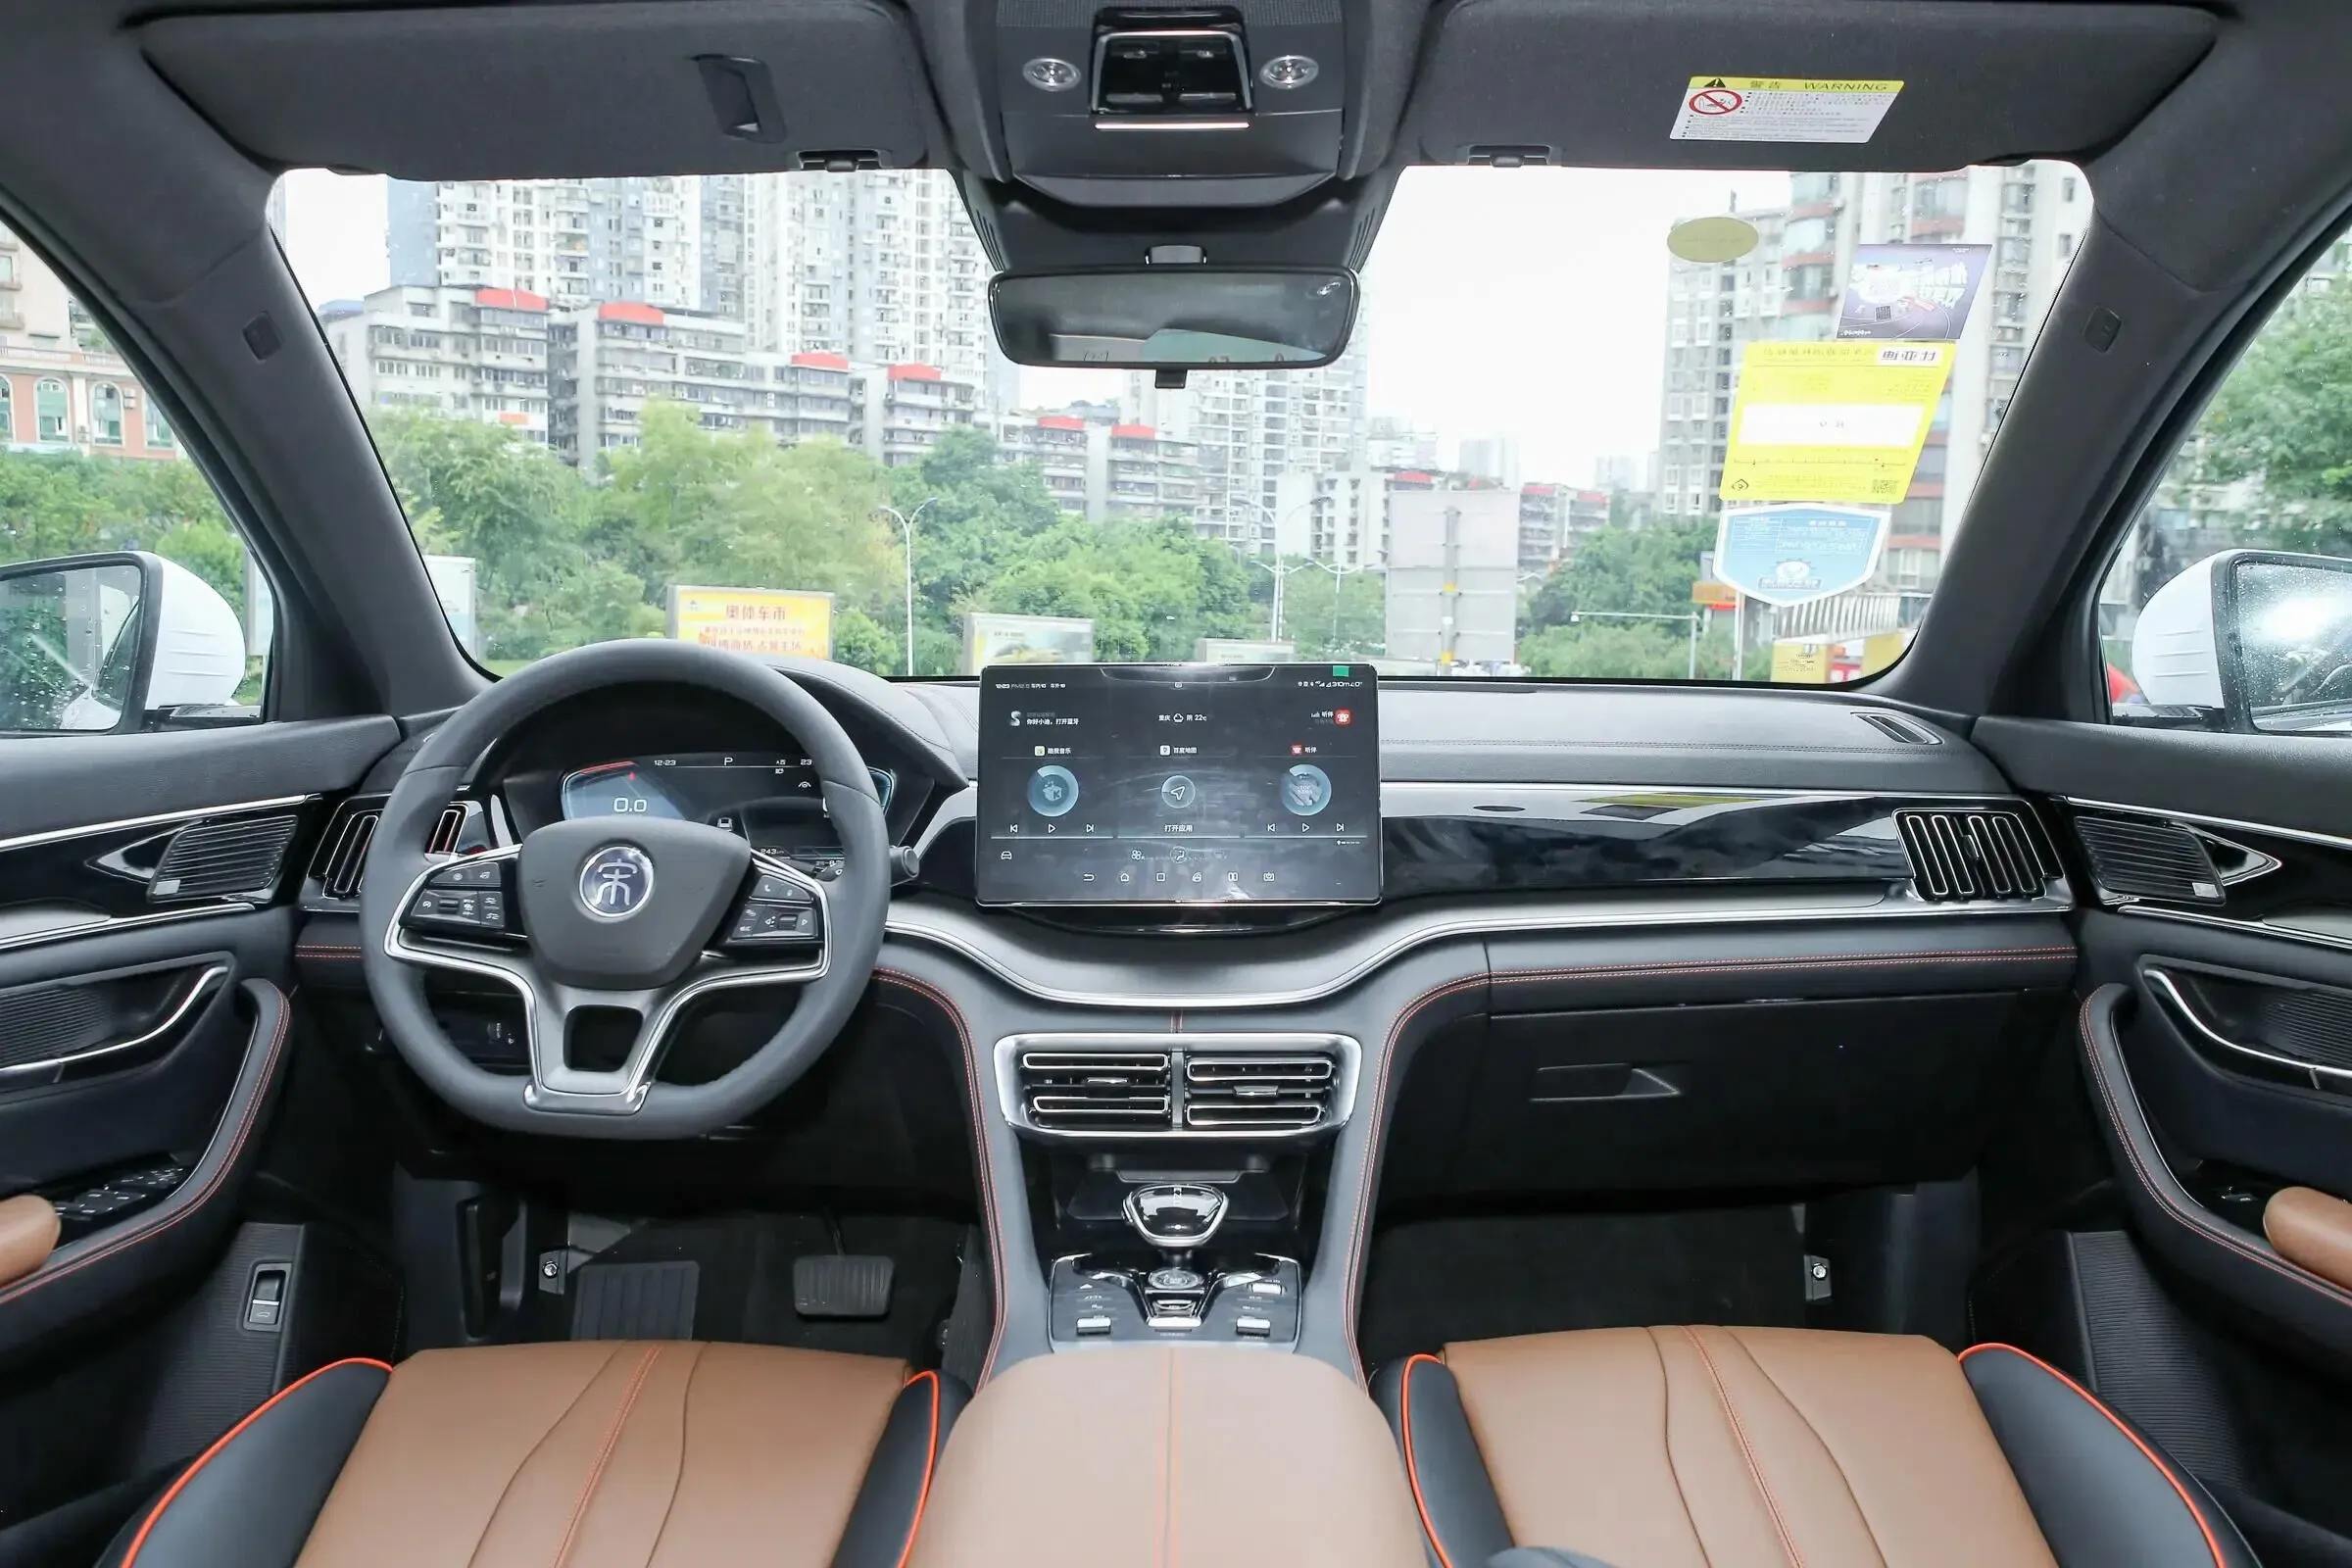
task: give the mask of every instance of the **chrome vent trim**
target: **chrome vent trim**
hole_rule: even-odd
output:
[[[1351,1108],[1361,1052],[1358,1042],[1348,1036],[1306,1033],[1129,1035],[1107,1034],[1021,1034],[998,1040],[995,1053],[1001,1104],[1009,1123],[1024,1133],[1049,1139],[1293,1138],[1327,1133],[1345,1122]]]
[[[1029,1124],[1043,1131],[1124,1133],[1166,1130],[1173,1124],[1173,1056],[1166,1052],[1098,1052],[1033,1051],[1022,1053],[1018,1062],[1020,1107]]]
[[[1942,738],[1923,724],[1904,715],[1886,711],[1866,710],[1855,713],[1857,718],[1898,743],[1909,745],[1936,746],[1942,744]]]
[[[335,901],[356,901],[364,889],[366,858],[383,811],[383,796],[344,802],[330,824],[310,871],[323,898]],[[453,802],[444,808],[427,843],[428,855],[448,855],[458,851],[473,808],[464,802]]]
[[[1223,1054],[1200,1053],[1187,1054],[1184,1085],[1184,1125],[1189,1128],[1307,1130],[1322,1125],[1328,1114],[1337,1064],[1327,1054]]]
[[[2027,902],[2043,897],[2056,872],[2033,823],[2022,809],[2006,808],[1897,808],[1893,817],[1912,868],[1915,893],[1928,903]]]

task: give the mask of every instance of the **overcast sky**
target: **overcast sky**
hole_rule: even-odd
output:
[[[1589,481],[1596,458],[1648,451],[1656,441],[1668,261],[1664,238],[1673,220],[1740,205],[1773,205],[1787,199],[1786,175],[1557,170],[1416,169],[1400,180],[1365,273],[1371,410],[1440,431],[1446,462],[1462,438],[1497,433],[1519,439],[1523,480]],[[296,274],[314,302],[360,296],[386,285],[384,180],[307,171],[289,174],[287,244]],[[1115,397],[1124,378],[1114,373],[1027,371],[1024,401],[1059,403],[1073,396]]]

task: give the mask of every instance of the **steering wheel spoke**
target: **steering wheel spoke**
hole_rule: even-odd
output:
[[[826,974],[831,958],[826,885],[794,865],[756,852],[742,892],[684,975],[666,983],[632,988],[586,985],[559,978],[534,956],[517,897],[519,845],[455,859],[436,858],[409,887],[386,945],[389,956],[407,964],[497,980],[516,992],[523,1009],[530,1073],[522,1103],[531,1111],[563,1115],[626,1116],[643,1108],[666,1045],[688,1004],[716,990],[809,983]],[[629,1029],[626,1048],[612,1068],[574,1065],[582,1025],[605,1031],[608,1048]]]

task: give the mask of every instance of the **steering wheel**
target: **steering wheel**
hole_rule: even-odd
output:
[[[636,1140],[688,1138],[742,1120],[794,1083],[827,1048],[864,991],[883,939],[892,870],[885,814],[861,757],[834,717],[790,677],[740,655],[676,642],[642,640],[595,645],[553,656],[500,681],[456,711],[417,750],[390,795],[367,854],[361,911],[366,981],[391,1042],[428,1087],[460,1111],[495,1127],[561,1136]],[[461,782],[492,744],[553,705],[612,686],[649,682],[684,684],[741,700],[784,727],[813,760],[827,813],[843,847],[839,877],[822,882],[756,851],[738,834],[698,822],[631,816],[556,822],[534,829],[518,845],[460,858],[428,855],[428,838]],[[785,983],[805,986],[785,1025],[748,1059],[716,1080],[690,1086],[655,1082],[665,1039],[688,1003],[714,990]],[[520,993],[527,1028],[528,1076],[495,1075],[456,1049],[426,1004],[424,975],[433,968],[494,978]],[[618,1068],[572,1066],[567,1049],[586,1008],[634,1031]]]

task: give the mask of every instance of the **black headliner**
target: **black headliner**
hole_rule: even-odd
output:
[[[2082,160],[2097,196],[2096,216],[1988,460],[1915,649],[1875,690],[1939,712],[2098,716],[2087,623],[2057,617],[2166,456],[2161,435],[2185,417],[2265,293],[2340,222],[2351,173],[2352,109],[2335,80],[2352,50],[2352,9],[2328,0],[2253,0],[2215,9],[1960,0],[1471,0],[1435,21],[1508,23],[1531,55],[1544,40],[1573,74],[1485,76],[1452,91],[1432,16],[1410,0],[1373,0],[1348,12],[1361,116],[1342,170],[1364,176],[1258,217],[1159,215],[1146,227],[1098,213],[1083,220],[991,181],[1004,166],[985,136],[985,66],[956,49],[986,30],[983,0],[914,0],[915,84],[860,82],[875,91],[907,91],[932,162],[963,168],[992,248],[1107,250],[1146,236],[1256,228],[1264,251],[1367,238],[1397,165],[1494,126],[1555,125],[1562,163],[1712,163],[1706,145],[1633,139],[1593,77],[1678,76],[1740,37],[1788,70],[1834,75],[1933,35],[1963,79],[1999,50],[2045,94],[2074,93],[2059,116],[2017,107],[1998,146]],[[161,392],[242,514],[282,591],[285,637],[305,652],[272,699],[286,716],[361,711],[422,712],[463,701],[482,680],[456,651],[365,431],[262,216],[274,168],[242,151],[194,105],[232,87],[247,99],[241,134],[313,99],[259,63],[245,75],[219,58],[175,91],[147,57],[204,28],[186,21],[140,35],[153,13],[117,1],[0,0],[0,214],[73,277]],[[582,43],[629,11],[655,11],[684,26],[711,9],[701,0],[653,6],[552,4],[480,9],[566,44],[573,91],[594,100],[598,51]],[[1910,167],[1950,166],[1993,146],[1950,98],[1949,141],[1917,125]],[[285,347],[257,362],[240,329],[262,313],[279,322]],[[719,7],[789,34],[793,11],[721,0]],[[2123,322],[2110,350],[2090,348],[2082,327],[2099,311]],[[895,11],[845,0],[825,14],[858,10],[900,26]],[[2058,143],[2018,144],[2017,125],[2045,125]],[[1908,81],[1936,68],[1914,52],[1900,60]],[[380,20],[361,6],[338,24],[362,31]],[[1850,168],[1859,149],[1836,147],[1818,165]],[[658,160],[684,169],[707,161],[674,149]],[[630,64],[617,44],[606,56],[617,81]]]

